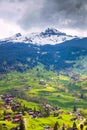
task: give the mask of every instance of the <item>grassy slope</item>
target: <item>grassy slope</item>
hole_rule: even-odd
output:
[[[39,71],[35,71],[38,69],[34,68],[35,69],[28,71],[30,72],[22,73],[14,72],[4,75],[0,76],[2,77],[2,80],[0,82],[0,93],[4,93],[8,92],[14,88],[19,88],[19,91],[23,91],[27,96],[34,97],[38,97],[47,99],[48,102],[55,106],[62,107],[62,108],[65,112],[63,116],[63,119],[59,121],[56,117],[41,118],[37,119],[33,119],[29,117],[26,117],[27,130],[33,130],[35,127],[35,130],[42,130],[43,126],[46,125],[52,125],[58,120],[59,123],[60,124],[62,124],[63,122],[67,122],[65,123],[72,125],[72,122],[70,122],[70,118],[72,118],[72,116],[65,114],[67,110],[73,110],[73,106],[76,104],[77,107],[86,108],[87,108],[87,104],[86,99],[81,99],[81,101],[79,102],[74,102],[74,101],[77,97],[79,100],[79,97],[73,96],[72,95],[73,92],[80,93],[82,93],[84,88],[86,87],[87,83],[86,81],[82,81],[74,82],[74,83],[70,81],[70,77],[63,75],[62,74],[58,75],[57,74],[52,72],[53,71],[48,71],[48,72],[43,69],[43,67],[41,67],[40,66]],[[38,103],[26,101],[27,100],[17,99],[18,101],[22,103],[22,105],[25,105],[31,108],[37,107],[35,108],[38,109]],[[10,128],[16,124],[10,124],[12,123],[5,122],[9,127]],[[40,81],[44,82],[44,85],[40,84]],[[30,87],[27,91],[26,86],[30,86]],[[84,74],[81,78],[86,77]],[[86,91],[85,92],[85,96],[87,96]],[[0,123],[4,123],[2,122],[0,121]]]

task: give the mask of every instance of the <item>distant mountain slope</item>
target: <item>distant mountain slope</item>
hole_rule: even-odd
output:
[[[74,36],[68,35],[57,30],[53,28],[49,28],[44,31],[39,33],[32,33],[28,35],[23,35],[19,33],[14,35],[14,36],[1,40],[4,41],[16,43],[21,43],[21,42],[34,44],[41,45],[49,44],[53,45],[64,42],[65,41],[70,40],[76,37]]]
[[[28,69],[32,68],[40,63],[44,65],[46,69],[54,68],[52,69],[55,71],[61,71],[59,70],[69,71],[74,69],[83,72],[87,73],[87,38],[79,39],[80,38],[76,38],[69,41],[64,42],[60,44],[52,45],[47,44],[42,46],[39,46],[35,44],[26,44],[22,42],[21,44],[17,43],[13,44],[13,42],[11,42],[3,41],[4,44],[0,43],[0,73],[7,72],[11,70],[21,71],[22,72]]]

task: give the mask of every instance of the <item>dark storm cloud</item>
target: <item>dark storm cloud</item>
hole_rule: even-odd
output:
[[[69,27],[73,28],[74,27],[79,28],[86,29],[87,23],[87,16],[86,18],[87,12],[87,0],[43,0],[43,4],[42,8],[41,8],[35,12],[36,11],[31,12],[33,13],[31,14],[26,13],[20,23],[24,28],[27,28],[27,24],[30,28],[30,26],[38,26],[53,25],[55,24],[58,28],[58,26],[63,27],[67,27],[65,28]],[[40,5],[34,0],[34,6],[35,4],[37,9]]]
[[[3,19],[8,21],[11,22],[11,21],[16,23],[18,25],[25,30],[28,30],[33,27],[39,27],[54,26],[58,28],[62,28],[73,29],[73,28],[83,30],[87,30],[87,0],[0,0],[0,19]]]
[[[87,16],[86,18],[87,12],[87,0],[50,0],[50,4],[48,0],[47,0],[44,7],[43,13],[42,13],[44,17],[44,19],[47,19],[51,24],[51,21],[55,23],[56,24],[58,23],[59,25],[70,26],[85,28],[87,24]]]

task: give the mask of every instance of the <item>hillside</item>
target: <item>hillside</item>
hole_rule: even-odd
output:
[[[51,45],[47,44],[42,46],[40,45],[33,44],[27,43],[28,44],[22,43],[15,43],[15,44],[11,42],[2,42],[2,44],[0,44],[0,71],[1,73],[10,71],[11,70],[15,70],[23,72],[24,71],[28,69],[38,65],[40,63],[44,65],[46,69],[50,69],[50,68],[54,70],[55,71],[65,70],[65,71],[69,70],[73,70],[76,69],[77,71],[81,70],[82,72],[86,72],[87,74],[86,58],[87,60],[87,38],[79,39],[80,38],[75,38],[75,39],[61,43],[62,44]]]
[[[2,41],[0,42],[8,41],[6,42],[21,43],[23,42],[27,44],[28,43],[39,45],[44,45],[48,44],[53,45],[61,43],[65,41],[66,41],[76,38],[76,36],[67,35],[66,33],[61,32],[58,30],[54,28],[47,28],[47,29],[41,32],[35,32],[23,35],[24,34],[18,33],[8,38],[0,40]]]
[[[87,115],[87,86],[86,75],[80,75],[80,76],[73,73],[70,76],[63,73],[53,73],[55,72],[45,70],[43,66],[41,65],[40,65],[28,71],[23,73],[17,72],[11,72],[7,74],[4,74],[0,76],[0,98],[1,96],[0,103],[1,107],[0,108],[0,125],[5,124],[5,125],[8,129],[9,130],[13,130],[10,128],[18,128],[22,117],[22,119],[27,122],[26,123],[25,128],[26,126],[26,130],[34,130],[32,129],[39,130],[45,130],[46,127],[50,129],[54,128],[56,122],[60,123],[59,124],[59,129],[62,129],[64,123],[66,127],[66,128],[71,127],[73,127],[73,123],[75,122],[77,126],[78,130],[80,128],[80,124],[83,123],[84,125],[84,129],[86,128],[86,124],[85,126]]]
[[[87,126],[87,67],[87,38],[80,38],[74,37],[69,40],[69,39],[57,44],[48,43],[40,44],[30,43],[28,38],[26,43],[23,39],[19,43],[20,38],[19,37],[23,38],[21,34],[17,34],[14,42],[15,36],[10,39],[11,40],[6,40],[0,41],[0,129],[3,130],[5,129],[10,130],[19,130],[17,129],[24,130],[54,130],[56,126],[59,130],[63,129],[64,130],[68,130],[72,129],[75,130],[80,130],[83,126],[85,130]],[[52,38],[57,34],[59,39],[60,36],[66,36],[66,34],[59,32],[55,30],[54,32],[47,30],[45,33],[43,32],[36,37],[44,35],[44,37]]]

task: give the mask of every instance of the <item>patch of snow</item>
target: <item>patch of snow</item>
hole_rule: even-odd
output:
[[[50,28],[46,29],[44,32],[38,33],[33,33],[26,35],[22,35],[19,33],[11,37],[1,40],[2,41],[6,41],[16,43],[23,43],[21,42],[25,43],[28,43],[40,45],[44,45],[48,44],[53,45],[61,43],[65,41],[66,41],[76,38],[76,36],[66,35],[66,34],[61,32],[57,30],[52,28]]]

